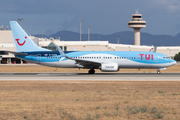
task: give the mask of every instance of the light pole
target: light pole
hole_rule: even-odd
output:
[[[99,33],[99,42],[100,40],[100,31]]]
[[[88,26],[88,41],[90,41],[90,26]]]
[[[115,40],[117,40],[117,44],[119,44],[119,37]]]
[[[22,28],[22,21],[25,19],[18,18],[19,23],[20,21],[20,25]]]
[[[80,19],[80,42],[81,40],[81,27],[82,19]]]

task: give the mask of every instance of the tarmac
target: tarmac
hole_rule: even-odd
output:
[[[159,74],[155,73],[97,73],[93,74],[83,73],[0,73],[0,81],[28,81],[26,80],[33,81],[35,80],[40,81],[58,80],[61,81],[68,81],[66,80],[72,81],[76,80],[77,81],[180,81],[180,73],[163,73]]]

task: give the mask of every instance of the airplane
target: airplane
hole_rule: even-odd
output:
[[[13,36],[17,51],[8,51],[8,52],[13,54],[18,58],[22,59],[28,62],[37,64],[45,66],[63,68],[78,68],[89,69],[89,74],[93,74],[95,73],[95,69],[99,69],[104,72],[115,72],[119,71],[120,68],[127,68],[148,69],[158,69],[157,72],[159,74],[161,73],[160,70],[165,70],[166,68],[176,64],[176,61],[163,54],[154,52],[134,51],[74,51],[62,51],[60,47],[58,46],[57,45],[58,51],[54,51],[37,46],[30,38],[27,34],[22,28],[16,21],[10,21],[11,31],[12,29]]]

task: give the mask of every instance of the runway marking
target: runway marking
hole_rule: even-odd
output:
[[[44,81],[49,80],[84,80],[97,81],[101,80],[102,81],[180,81],[180,78],[178,77],[174,77],[171,79],[167,77],[158,77],[160,78],[154,77],[128,77],[115,78],[105,77],[89,77],[91,78],[87,77],[49,77],[45,76],[47,77],[0,77],[0,81],[8,80],[13,81],[13,80],[15,81],[32,80],[32,81],[36,80],[40,80]]]

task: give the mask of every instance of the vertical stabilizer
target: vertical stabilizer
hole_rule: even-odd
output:
[[[50,50],[39,47],[32,41],[26,33],[16,21],[10,21],[10,24],[13,35],[14,40],[16,47],[17,52],[23,52],[38,51],[50,51]]]

